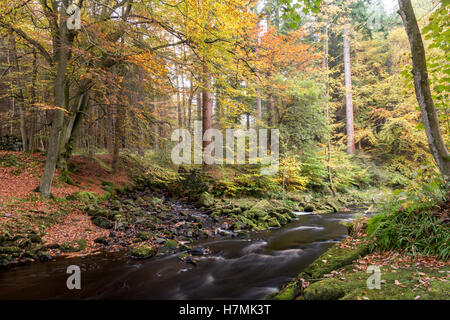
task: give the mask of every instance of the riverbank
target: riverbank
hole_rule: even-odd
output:
[[[278,228],[291,222],[296,218],[293,212],[298,211],[325,213],[345,210],[350,201],[368,207],[376,202],[375,197],[379,196],[371,190],[337,195],[296,192],[290,192],[276,199],[246,196],[214,196],[215,190],[223,183],[201,175],[196,169],[186,170],[182,167],[178,172],[171,168],[145,165],[129,157],[123,157],[121,171],[115,174],[110,169],[111,160],[108,155],[97,155],[93,158],[75,155],[69,163],[70,173],[63,181],[57,174],[54,182],[52,199],[41,198],[34,190],[39,182],[39,177],[42,172],[45,158],[39,153],[28,155],[16,152],[2,152],[0,166],[3,184],[0,188],[1,209],[0,216],[0,265],[34,262],[38,260],[48,260],[58,256],[71,257],[127,250],[136,258],[148,258],[158,254],[164,254],[187,249],[192,241],[215,236],[232,237],[240,233]]]
[[[440,202],[436,205],[420,207],[428,209],[423,211],[414,209],[410,212],[416,216],[432,216],[436,217],[429,227],[422,222],[419,226],[408,225],[404,216],[402,223],[404,230],[395,235],[391,233],[390,238],[402,237],[404,233],[413,232],[416,236],[415,240],[406,238],[403,247],[392,246],[388,251],[379,245],[380,237],[380,231],[371,232],[371,237],[366,234],[368,219],[363,217],[346,224],[348,228],[350,237],[335,245],[317,259],[293,280],[285,285],[279,292],[269,295],[265,299],[290,300],[406,300],[433,300],[450,299],[450,263],[445,254],[448,241],[438,229],[445,228],[449,204],[448,198],[445,202]],[[425,230],[424,237],[428,237],[427,241],[433,244],[434,238],[439,239],[435,246],[444,248],[439,254],[431,255],[416,251],[420,249],[430,251],[430,248],[422,248],[418,247],[422,240],[421,229]],[[373,229],[375,224],[384,216],[380,214],[369,221],[369,226]],[[400,210],[392,213],[407,216],[402,205]],[[391,218],[390,227],[395,223],[395,219]],[[414,247],[410,247],[405,243],[412,243]],[[416,228],[411,231],[407,228]]]
[[[421,256],[411,257],[403,252],[393,251],[367,254],[368,244],[354,239],[347,239],[331,248],[279,292],[268,296],[267,299],[286,300],[334,300],[338,299],[347,300],[411,300],[450,299],[450,263],[431,256]],[[370,279],[377,267],[380,272],[380,279],[379,288],[375,287],[376,283]],[[368,280],[373,286],[373,290],[368,287]]]

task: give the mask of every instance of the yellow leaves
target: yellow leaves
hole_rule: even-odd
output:
[[[283,186],[288,189],[293,190],[304,190],[309,181],[309,178],[301,175],[301,169],[302,165],[296,158],[287,156],[287,157],[280,159],[280,167],[278,175],[275,179],[277,183]]]
[[[168,71],[164,62],[161,58],[148,51],[143,52],[131,55],[126,58],[126,61],[131,63],[143,69],[149,73],[155,76],[165,76]]]
[[[52,105],[50,105],[42,103],[37,103],[34,105],[42,110],[61,110],[65,112],[66,113],[69,111],[64,108]]]

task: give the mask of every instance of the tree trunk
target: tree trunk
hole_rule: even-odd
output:
[[[29,134],[28,150],[32,152],[34,149],[34,138],[36,127],[37,116],[36,112],[35,107],[37,96],[37,88],[36,90],[37,82],[37,55],[36,50],[33,50],[33,61],[32,82],[30,95],[31,101],[30,99],[31,115],[31,124]]]
[[[257,120],[260,122],[262,119],[262,112],[261,95],[259,88],[257,91]]]
[[[17,53],[16,43],[14,34],[11,30],[10,37],[10,41],[13,66],[15,73],[15,79],[16,87],[14,91],[16,98],[19,111],[21,137],[22,141],[23,151],[28,151],[28,143],[26,130],[25,115],[25,101],[22,88],[23,88],[22,82],[20,80],[21,76],[20,74],[20,70]]]
[[[269,127],[271,127],[273,126],[275,122],[274,120],[275,112],[274,114],[275,109],[274,104],[274,98],[272,93],[270,93],[268,99],[268,118],[267,123]],[[270,142],[270,139],[269,140]]]
[[[329,96],[328,98],[329,93],[328,84],[329,80],[328,75],[329,71],[328,62],[329,47],[328,32],[328,23],[325,27],[325,38],[324,53],[323,66],[325,78],[324,85],[324,100],[327,123],[330,127],[331,131],[330,121],[329,104]],[[328,132],[327,137],[327,165],[328,177],[330,185],[330,188],[334,196],[336,196],[336,194],[332,177],[331,164],[331,132]]]
[[[203,104],[202,105],[202,137],[207,130],[212,128],[212,99],[210,79],[210,75],[207,67],[205,63],[203,66],[203,81],[202,100]],[[207,141],[203,141],[203,152],[207,146],[213,141],[211,140]],[[205,163],[203,163],[204,170],[208,170],[212,166]]]
[[[54,86],[54,104],[56,107],[53,118],[52,123],[47,154],[46,162],[43,174],[40,181],[39,190],[44,197],[51,197],[51,186],[55,171],[60,143],[60,139],[64,121],[64,114],[66,98],[66,69],[68,60],[69,52],[68,48],[69,44],[68,37],[68,31],[65,22],[67,15],[65,10],[60,10],[60,21],[61,21],[58,32],[58,38],[56,50],[56,55],[57,71]],[[66,8],[68,4],[68,1],[66,0],[62,2]]]
[[[117,108],[115,125],[114,140],[114,147],[112,161],[112,168],[114,173],[118,173],[119,161],[119,154],[124,134],[124,126],[125,110],[124,105],[118,105]]]
[[[422,117],[428,141],[429,147],[439,169],[445,180],[450,179],[450,157],[441,133],[438,116],[432,98],[429,82],[427,69],[425,52],[419,27],[410,0],[399,0],[399,13],[402,19],[404,27],[410,43],[412,59],[414,82],[416,97],[421,110]]]
[[[344,30],[343,38],[344,48],[344,57],[345,79],[345,85],[346,107],[346,114],[347,136],[347,152],[352,155],[355,151],[354,140],[354,130],[353,111],[352,90],[351,69],[350,54],[349,31],[349,26],[347,25]]]

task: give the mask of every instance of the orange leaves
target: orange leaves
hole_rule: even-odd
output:
[[[126,61],[132,63],[138,67],[142,68],[147,72],[154,76],[158,77],[165,76],[168,71],[165,64],[162,59],[158,57],[149,51],[139,53],[135,54],[126,57]]]
[[[254,39],[255,52],[252,57],[255,68],[262,76],[260,77],[263,82],[269,82],[272,87],[275,86],[273,77],[281,74],[285,77],[302,72],[309,72],[314,67],[314,63],[320,56],[314,52],[315,47],[305,42],[306,32],[302,29],[286,33],[279,33],[273,26],[269,25],[264,33],[261,27],[251,29],[251,35]],[[282,85],[279,81],[277,85]]]

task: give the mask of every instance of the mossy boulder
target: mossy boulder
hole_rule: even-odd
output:
[[[165,248],[176,248],[178,246],[178,242],[175,240],[167,240],[164,245]]]
[[[202,192],[199,197],[197,202],[199,206],[206,207],[210,207],[214,205],[214,196],[207,192]]]
[[[326,279],[312,283],[303,293],[303,298],[307,300],[334,300],[342,298],[345,294],[345,292],[342,281],[332,278]]]
[[[114,225],[114,223],[113,223],[107,219],[103,217],[95,217],[92,221],[94,225],[95,225],[101,228],[105,229],[109,229],[113,227]]]
[[[42,241],[41,237],[39,235],[35,234],[30,234],[28,237],[31,242],[34,243],[41,243]]]
[[[12,254],[18,252],[22,251],[21,250],[20,248],[11,246],[6,246],[4,247],[0,247],[0,254]]]
[[[268,222],[268,226],[271,227],[281,227],[280,223],[279,222],[276,218],[273,217],[269,219]]]
[[[350,248],[341,248],[339,244],[335,245],[326,252],[312,263],[304,272],[306,274],[313,279],[321,278],[322,276],[349,264],[353,261],[357,259],[362,256],[368,252],[368,244],[362,243]]]
[[[87,243],[85,239],[79,239],[68,242],[64,242],[60,247],[60,250],[64,252],[69,253],[78,252],[83,250],[86,249],[87,245]]]
[[[254,205],[252,206],[251,210],[258,209],[256,210],[260,210],[269,213],[275,210],[275,208],[269,201],[264,199],[259,201]]]
[[[146,241],[152,239],[154,236],[155,235],[149,232],[142,231],[140,232],[136,235],[136,238],[141,241]]]
[[[156,250],[150,245],[144,244],[144,245],[137,247],[132,247],[131,250],[131,255],[136,258],[141,259],[146,259],[152,257],[156,254]]]
[[[250,218],[250,217],[258,219],[259,218],[264,217],[269,215],[269,212],[262,210],[258,208],[252,208],[252,209],[245,211],[245,215]]]
[[[278,293],[273,296],[273,299],[276,300],[293,300],[297,297],[299,293],[299,289],[297,283],[298,282],[291,282],[283,289]]]
[[[91,203],[97,203],[98,201],[98,195],[93,192],[85,191],[79,191],[67,196],[68,201],[69,200],[77,200],[82,202],[86,204]]]

